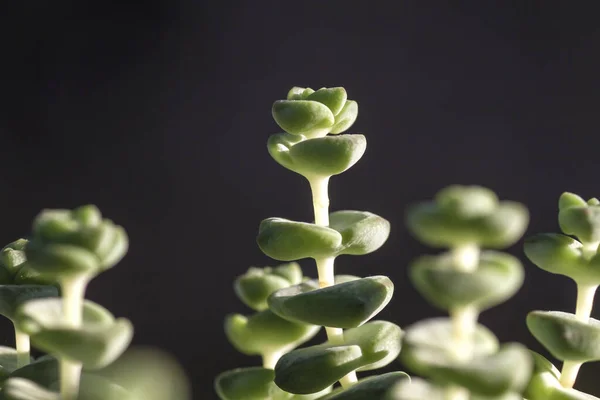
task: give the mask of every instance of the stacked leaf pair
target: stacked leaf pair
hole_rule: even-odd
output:
[[[523,283],[524,273],[521,263],[512,255],[496,250],[514,244],[523,234],[528,224],[528,211],[521,203],[499,200],[494,192],[482,187],[453,185],[438,192],[433,201],[417,204],[407,211],[407,223],[410,230],[419,240],[433,247],[450,249],[442,254],[421,256],[412,263],[409,275],[414,286],[431,304],[449,313],[450,318],[436,318],[419,321],[406,329],[400,359],[413,372],[427,379],[413,378],[411,382],[403,382],[389,393],[389,398],[396,400],[430,399],[521,399],[531,376],[533,361],[530,352],[518,343],[501,344],[492,332],[476,321],[480,313],[511,298]]]
[[[0,301],[2,314],[14,321],[17,333],[17,347],[25,339],[29,350],[29,338],[35,347],[49,354],[34,360],[30,358],[13,368],[2,367],[5,373],[2,394],[2,399],[88,399],[92,398],[127,399],[129,394],[123,387],[93,375],[92,371],[106,367],[119,357],[130,343],[133,332],[132,324],[126,319],[116,319],[109,311],[97,304],[84,300],[85,286],[94,276],[116,264],[127,251],[127,237],[123,229],[104,219],[96,207],[88,206],[72,210],[45,210],[34,221],[33,234],[29,241],[21,239],[2,249],[2,270],[5,277],[7,272],[12,281],[0,286]],[[84,369],[84,378],[80,387],[79,372],[66,377],[63,362],[75,366],[75,371]],[[64,390],[66,380],[70,380],[70,390]],[[62,297],[58,297],[60,287]]]
[[[527,326],[534,337],[557,359],[564,362],[561,373],[547,360],[540,355],[536,355],[536,369],[528,395],[530,400],[553,399],[597,399],[572,388],[582,363],[600,360],[600,321],[590,318],[596,289],[600,283],[600,256],[597,251],[600,240],[600,201],[594,198],[586,201],[576,194],[566,192],[560,196],[558,204],[558,221],[563,234],[548,233],[534,235],[525,241],[525,255],[536,265],[545,271],[566,276],[572,279],[577,287],[576,314],[558,311],[531,311],[527,317]]]
[[[275,384],[273,367],[280,356],[314,337],[319,332],[320,326],[293,322],[282,318],[269,310],[267,300],[273,292],[305,281],[300,266],[296,263],[286,263],[273,268],[269,267],[261,268],[251,267],[246,273],[235,280],[234,289],[240,300],[256,312],[249,316],[238,314],[229,315],[225,322],[225,332],[229,340],[238,351],[249,356],[262,356],[264,366],[239,368],[222,373],[215,379],[215,389],[221,400],[292,400],[308,400],[315,397],[294,396],[282,390]]]

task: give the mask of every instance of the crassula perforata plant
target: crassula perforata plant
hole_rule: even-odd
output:
[[[277,163],[306,178],[311,189],[315,219],[311,222],[292,221],[281,217],[265,219],[259,226],[257,244],[267,256],[282,263],[278,267],[252,268],[235,280],[234,289],[240,300],[257,312],[249,317],[237,314],[226,317],[225,333],[235,348],[245,354],[262,356],[263,366],[243,367],[222,373],[215,379],[215,389],[221,400],[269,400],[294,399],[349,400],[578,400],[598,398],[572,388],[582,363],[600,360],[600,321],[590,318],[594,295],[600,283],[600,200],[586,200],[567,192],[559,200],[559,224],[564,234],[544,234],[526,238],[524,253],[532,263],[549,272],[568,276],[576,282],[578,293],[575,315],[556,311],[532,311],[522,323],[553,357],[564,362],[560,372],[548,359],[517,342],[504,343],[477,320],[481,313],[510,299],[524,283],[525,266],[517,257],[506,252],[524,236],[529,222],[529,210],[521,203],[501,199],[491,190],[481,186],[450,185],[437,193],[432,200],[407,207],[406,227],[418,241],[441,251],[437,254],[420,256],[410,264],[407,276],[416,289],[428,302],[449,316],[419,320],[403,329],[391,322],[371,320],[391,299],[394,284],[385,276],[360,277],[335,274],[334,265],[338,255],[364,255],[379,249],[388,239],[390,224],[383,218],[366,211],[329,211],[328,184],[330,178],[351,168],[362,156],[366,148],[365,135],[341,134],[352,125],[359,110],[356,102],[348,100],[344,88],[294,88],[289,92],[286,100],[275,101],[272,110],[274,119],[285,132],[270,136],[266,148]],[[305,277],[296,261],[309,258],[315,260],[317,279]],[[373,371],[386,365],[406,367],[410,375],[400,370],[378,375]],[[302,348],[303,343],[316,337],[323,326],[327,341]],[[370,370],[370,376],[358,379],[357,372]]]
[[[385,276],[360,277],[334,274],[335,258],[344,255],[364,255],[379,249],[389,237],[390,224],[386,219],[366,211],[341,210],[329,212],[328,184],[331,177],[342,173],[359,161],[366,149],[366,137],[359,134],[343,134],[354,122],[358,113],[357,102],[348,100],[346,90],[342,87],[314,89],[294,87],[289,92],[286,100],[275,101],[272,108],[274,120],[284,132],[269,136],[267,144],[268,152],[279,164],[305,178],[312,192],[314,222],[300,222],[278,217],[265,219],[260,225],[257,240],[258,246],[268,256],[280,262],[293,262],[303,259],[314,259],[318,279],[302,279],[298,264],[286,264],[274,269],[259,270],[253,269],[236,280],[236,292],[243,301],[260,312],[251,317],[233,316],[226,320],[226,334],[237,349],[247,354],[260,354],[263,358],[263,367],[239,369],[223,373],[216,379],[215,386],[220,398],[224,400],[277,399],[345,399],[381,396],[393,383],[406,378],[406,373],[394,372],[359,380],[356,372],[378,369],[395,360],[400,350],[401,329],[393,323],[371,319],[389,303],[393,293],[393,283]],[[294,348],[317,333],[321,326],[325,327],[327,340],[323,343],[298,349]],[[290,265],[297,271],[292,279],[280,269],[290,270]],[[305,335],[290,335],[299,326],[303,327]],[[268,341],[276,343],[284,338],[288,340],[273,348]],[[337,381],[342,387],[333,388]]]
[[[174,393],[167,386],[175,384],[181,399],[189,398],[177,364],[163,354],[145,351],[124,354],[132,339],[133,327],[129,320],[115,317],[102,306],[85,299],[86,288],[91,279],[117,264],[125,255],[128,249],[128,237],[123,228],[104,218],[95,206],[89,205],[70,210],[62,209],[44,210],[35,218],[30,239],[20,239],[4,247],[0,252],[0,313],[14,323],[16,349],[0,347],[0,398],[8,400],[159,400]],[[45,354],[35,358],[30,354],[31,345]],[[171,379],[161,385],[151,384],[157,379]],[[148,362],[158,364],[151,367]]]

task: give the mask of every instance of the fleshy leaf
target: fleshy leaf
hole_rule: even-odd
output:
[[[225,331],[229,340],[239,352],[249,355],[261,355],[266,353],[288,351],[307,341],[316,335],[321,326],[302,324],[288,321],[276,315],[271,311],[267,309],[248,317],[238,314],[229,315],[226,319],[225,324]]]
[[[594,201],[582,204],[579,200],[583,200],[578,196],[571,193],[564,193],[559,200],[559,209],[558,220],[562,231],[568,235],[575,235],[582,243],[595,243],[600,242],[600,207]]]
[[[31,381],[21,378],[11,378],[6,381],[3,387],[1,399],[6,400],[61,400],[61,396],[57,392],[51,391]]]
[[[429,377],[435,367],[451,366],[456,364],[458,359],[454,345],[452,326],[452,321],[448,318],[433,318],[416,322],[406,329],[403,342],[403,349],[400,355],[403,364],[417,374]],[[499,345],[498,341],[494,334],[482,325],[478,324],[472,337],[472,357],[480,357],[493,354],[497,352]]]
[[[93,276],[115,265],[126,254],[128,247],[128,238],[123,228],[114,224],[111,220],[103,219],[97,207],[89,205],[70,210],[44,210],[36,218],[33,225],[33,236],[27,245],[25,250],[28,262],[32,267],[41,274],[52,277],[64,277],[84,274]]]
[[[275,367],[275,383],[282,389],[288,392],[298,394],[309,394],[320,391],[332,385],[341,378],[361,365],[361,350],[359,346],[347,346],[325,347],[319,345],[295,350],[284,355],[280,358]]]
[[[35,299],[53,297],[57,297],[59,293],[57,287],[46,285],[0,285],[0,314],[12,320],[14,319],[14,315],[18,307],[27,301]]]
[[[410,380],[409,376],[403,372],[390,372],[377,376],[373,376],[362,379],[348,389],[338,388],[328,395],[318,400],[367,400],[382,399],[390,389],[392,387],[400,382]]]
[[[23,378],[34,382],[42,387],[49,388],[51,385],[59,380],[59,364],[57,359],[51,356],[44,356],[44,357],[33,360],[33,362],[14,371],[10,375],[11,378]]]
[[[8,378],[12,372],[17,369],[17,351],[13,348],[4,346],[0,346],[0,382],[1,382]]]
[[[472,271],[460,271],[453,266],[454,262],[451,252],[436,256],[421,256],[413,262],[410,269],[410,277],[413,284],[420,293],[430,302],[440,309],[447,310],[472,305],[481,311],[501,303],[514,295],[522,285],[524,278],[524,273],[522,265],[518,259],[508,254],[494,251],[483,251],[480,257],[478,268]]]
[[[316,101],[326,105],[330,110],[334,116],[338,115],[346,103],[347,99],[347,95],[346,90],[342,87],[334,87],[332,88],[322,88],[313,93],[306,97],[306,100]]]
[[[0,251],[0,266],[7,270],[11,276],[14,276],[23,263],[26,262],[26,255],[24,250],[26,246],[28,241],[25,239],[19,239],[5,246]]]
[[[325,136],[333,126],[335,122],[335,117],[329,108],[322,103],[316,101],[304,100],[279,100],[274,102],[272,109],[272,115],[276,123],[285,131],[291,134],[301,135],[309,139],[312,138]]]
[[[488,396],[498,396],[506,393],[523,392],[529,382],[533,367],[533,360],[531,354],[524,346],[515,343],[504,345],[497,353],[476,358],[463,363],[432,368],[432,374],[436,379],[464,387],[475,393]]]
[[[396,385],[389,391],[385,400],[448,400],[448,388],[434,384],[420,378],[411,378],[411,380],[402,381]],[[469,400],[521,400],[524,398],[520,395],[515,393],[507,393],[502,395],[492,397],[475,394],[469,394]]]
[[[281,276],[272,274],[270,268],[251,268],[243,275],[238,277],[234,283],[234,289],[239,298],[248,306],[257,311],[261,311],[268,308],[267,299],[272,292],[290,286],[290,282]]]
[[[122,354],[131,341],[133,334],[133,326],[129,320],[122,318],[116,319],[109,311],[98,305],[88,301],[84,302],[82,326],[77,328],[65,323],[62,314],[62,298],[45,298],[28,301],[18,308],[15,314],[15,322],[20,329],[31,336],[32,343],[40,349],[54,355],[58,355],[82,362],[84,368],[91,369],[101,368],[109,364]]]
[[[316,258],[329,257],[335,254],[342,242],[342,236],[336,231],[330,228],[313,224],[292,221],[281,218],[269,218],[261,222],[257,239],[257,242],[260,248],[267,256],[280,261],[292,261],[307,258]]]
[[[556,358],[562,361],[569,360],[567,361],[587,362],[600,360],[600,321],[590,318],[584,321],[578,318],[573,314],[556,311],[532,311],[527,316],[526,322],[528,328],[534,337]]]
[[[271,135],[267,143],[268,150],[273,159],[286,168],[306,177],[328,177],[342,173],[354,165],[363,155],[366,149],[366,138],[362,135],[358,134],[335,136],[328,136],[301,141],[297,136],[284,133]]]
[[[284,397],[284,392],[273,382],[275,375],[274,370],[260,367],[251,367],[249,368],[239,368],[219,374],[215,380],[215,390],[221,400],[261,400],[270,399],[277,396],[278,399],[291,398],[291,393]]]
[[[506,201],[497,202],[488,189],[477,187],[452,186],[443,190],[436,195],[435,201],[425,202],[409,207],[407,211],[407,225],[411,232],[421,241],[433,247],[452,247],[471,244],[494,248],[502,248],[514,244],[524,233],[529,221],[529,214],[527,208],[521,203]]]
[[[334,126],[330,130],[330,134],[338,134],[343,132],[350,128],[356,120],[358,115],[358,105],[356,101],[351,100],[347,100],[344,106],[340,112],[335,117],[335,122]]]
[[[301,284],[278,290],[269,297],[268,302],[270,310],[281,317],[291,321],[331,327],[346,328],[358,327],[370,319],[390,302],[393,292],[393,284],[390,279],[384,276],[374,276],[351,281],[320,289],[315,288],[314,284]]]
[[[370,212],[358,211],[344,210],[334,212],[330,214],[330,227],[339,232],[342,236],[342,248],[337,252],[340,254],[355,255],[362,255],[370,253],[378,249],[384,244],[388,237],[390,232],[390,223],[385,219]]]
[[[371,321],[359,327],[344,331],[344,345],[358,345],[361,349],[362,354],[361,359],[362,364],[357,371],[366,371],[381,368],[387,365],[396,359],[400,352],[402,344],[401,340],[403,333],[400,327],[390,322],[377,320],[378,321]]]
[[[126,400],[191,400],[191,387],[188,377],[179,362],[170,354],[156,348],[148,347],[137,347],[126,351],[121,357],[107,367],[99,371],[94,371],[93,374],[103,377],[127,390],[128,396]],[[125,400],[120,398],[110,399],[111,400]]]
[[[534,370],[528,386],[523,395],[526,399],[537,400],[597,400],[598,398],[571,388],[563,388],[560,383],[560,373],[554,365],[544,357],[535,352],[530,351],[533,357],[534,363]]]
[[[533,235],[525,240],[524,251],[529,260],[537,266],[545,271],[566,276],[571,278],[578,283],[589,285],[596,285],[600,284],[600,257],[595,256],[589,261],[583,256],[583,245],[578,241],[566,235],[549,233]]]

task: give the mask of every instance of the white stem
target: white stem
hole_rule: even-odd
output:
[[[79,389],[82,366],[81,362],[60,358],[60,391],[62,400],[77,400],[79,393]]]
[[[17,355],[17,368],[19,368],[28,365],[30,362],[30,336],[22,332],[15,326],[15,339]]]
[[[74,328],[78,328],[81,326],[83,317],[83,303],[86,289],[89,278],[86,276],[78,276],[78,277],[63,279],[61,283],[63,306],[63,321],[68,325]],[[80,362],[61,357],[60,362],[60,391],[62,400],[77,400],[79,393],[79,389],[82,366]]]
[[[449,313],[452,321],[453,351],[457,361],[462,362],[467,362],[473,356],[473,336],[476,329],[479,311],[475,306],[465,306],[459,308],[451,309]],[[480,248],[475,244],[466,244],[453,248],[451,251],[454,269],[458,271],[467,272],[474,272],[478,268],[480,256]],[[459,386],[450,386],[446,391],[446,400],[467,400],[471,397],[468,390]]]
[[[329,224],[329,204],[328,189],[329,177],[320,177],[318,178],[311,178],[309,181],[312,193],[315,221],[315,225],[328,226]]]
[[[85,276],[82,277],[70,278],[62,280],[61,284],[63,304],[63,314],[64,322],[74,327],[80,327],[82,322],[83,303],[85,292],[89,278]]]
[[[560,379],[560,384],[565,388],[572,388],[576,380],[579,370],[582,365],[582,362],[564,361],[562,369]]]
[[[312,178],[308,179],[311,187],[315,220],[315,225],[325,226],[329,226],[329,204],[328,189],[329,177],[322,177],[320,178]],[[334,262],[336,257],[327,257],[315,260],[317,266],[319,283],[321,288],[329,287],[335,285]],[[343,328],[325,327],[326,332],[328,339],[332,344],[341,345],[344,343],[343,332]],[[340,384],[345,388],[349,387],[356,383],[358,379],[354,370],[339,380]]]
[[[453,348],[454,351],[458,360],[464,361],[471,358],[473,350],[473,335],[475,331],[479,314],[478,310],[475,307],[467,306],[449,311],[452,320],[453,336],[455,344]]]
[[[278,361],[283,354],[281,352],[275,351],[276,352],[264,353],[262,357],[263,359],[263,367],[265,368],[274,369]]]
[[[452,249],[452,254],[455,268],[460,271],[467,272],[471,272],[476,270],[478,266],[479,262],[480,254],[480,248],[475,244],[465,244]]]
[[[577,289],[576,318],[583,320],[587,320],[590,318],[592,310],[594,303],[594,298],[598,285],[588,285],[578,284]]]

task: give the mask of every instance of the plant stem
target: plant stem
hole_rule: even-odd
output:
[[[315,220],[315,225],[325,226],[329,226],[329,204],[328,189],[329,177],[309,178],[312,195]],[[335,282],[334,265],[335,257],[326,257],[315,260],[318,272],[319,286],[322,288],[333,286]],[[328,339],[332,344],[339,345],[343,345],[343,329],[332,327],[325,327],[326,332]],[[352,386],[358,380],[354,370],[339,380],[340,384],[345,388]]]
[[[593,306],[597,285],[588,285],[578,284],[577,289],[576,318],[583,320],[587,320],[590,318]]]
[[[578,372],[582,364],[581,362],[565,361],[562,368],[560,379],[560,384],[565,388],[572,388],[576,380]]]
[[[30,336],[20,331],[15,324],[15,339],[17,355],[17,368],[19,368],[28,365],[30,362]]]
[[[316,225],[325,226],[329,226],[329,204],[328,189],[329,177],[321,177],[309,179],[312,194],[315,222]]]
[[[277,362],[282,355],[282,353],[277,351],[276,351],[268,353],[264,353],[262,356],[263,360],[263,366],[264,368],[275,369],[275,364],[276,366]]]
[[[63,306],[63,319],[64,323],[73,328],[78,328],[81,326],[83,317],[83,304],[86,287],[90,279],[86,276],[78,276],[76,277],[63,279],[61,283]],[[61,357],[60,362],[60,391],[62,400],[76,400],[78,396],[82,366],[81,362]]]
[[[64,322],[71,326],[76,328],[81,326],[83,309],[83,302],[88,279],[86,276],[80,277],[70,278],[62,280],[61,284],[63,305],[63,314]]]
[[[577,283],[577,292],[576,309],[575,314],[577,319],[584,321],[589,320],[592,311],[597,285],[588,285]],[[561,385],[566,388],[571,388],[574,386],[579,370],[584,363],[566,360],[563,364],[561,372],[560,381]],[[582,255],[586,260],[590,260],[596,253],[598,248],[598,242],[593,243],[584,243],[582,251]]]
[[[449,310],[450,317],[452,322],[452,332],[454,344],[453,348],[455,356],[458,362],[467,362],[472,357],[473,349],[473,335],[475,331],[479,314],[479,310],[473,306],[468,305],[462,307]],[[464,245],[456,247],[451,250],[452,257],[455,270],[468,273],[474,271],[478,268],[480,255],[480,248],[475,244],[464,244]],[[448,400],[467,400],[471,397],[468,390],[459,386],[450,386],[445,393]]]

